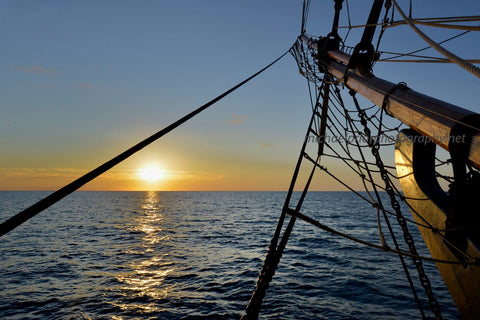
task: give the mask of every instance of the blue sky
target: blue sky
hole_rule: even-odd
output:
[[[0,37],[2,41],[0,56],[0,107],[2,115],[0,119],[0,189],[55,189],[93,168],[242,80],[280,55],[292,45],[300,31],[302,1],[183,1],[164,0],[154,1],[0,1]],[[299,75],[293,57],[287,56],[270,70],[195,119],[118,167],[112,173],[89,185],[91,189],[139,189],[151,188],[180,190],[286,190],[303,137],[310,110],[305,79]],[[375,65],[375,73],[393,82],[405,81],[417,90],[480,113],[478,97],[479,80],[455,66],[388,64]],[[414,1],[414,17],[479,14],[479,1],[458,1],[454,7],[450,1]],[[421,48],[426,44],[404,25],[386,33],[380,49],[399,51]],[[328,33],[332,23],[333,1],[312,1],[307,32],[320,35]],[[165,170],[168,180],[153,187],[135,179],[135,170],[156,162]],[[469,35],[464,39],[455,41],[447,46],[463,57],[478,58],[480,43],[477,35]],[[353,24],[365,22],[372,1],[349,1]],[[438,41],[455,33],[422,28]],[[359,40],[360,33],[352,32],[348,41],[353,45]],[[329,189],[331,184],[319,184],[318,189]],[[401,5],[408,9],[408,1],[400,1]]]

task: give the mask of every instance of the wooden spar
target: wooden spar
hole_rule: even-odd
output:
[[[319,57],[326,60],[320,67],[350,88],[380,107],[385,106],[387,112],[411,128],[400,132],[395,145],[395,162],[400,184],[405,197],[414,218],[419,224],[419,230],[432,256],[438,259],[450,261],[466,261],[466,257],[476,260],[480,259],[480,249],[477,234],[478,219],[475,210],[466,209],[466,199],[474,199],[479,188],[472,184],[467,187],[466,182],[459,179],[448,195],[441,189],[436,177],[435,164],[435,143],[447,150],[452,149],[452,164],[454,154],[461,166],[466,159],[459,155],[468,146],[468,158],[476,167],[480,169],[480,130],[473,125],[479,118],[478,114],[446,102],[421,94],[404,86],[400,86],[376,77],[362,74],[356,70],[347,69],[351,56],[339,51],[332,50],[327,52],[320,52]],[[466,266],[455,264],[436,264],[461,314],[463,319],[480,319],[480,306],[478,296],[480,288],[480,268],[476,265]],[[465,126],[469,128],[468,133],[471,137],[471,143],[457,139],[459,129],[463,130]],[[318,52],[317,41],[301,35],[301,40]],[[423,136],[430,137],[432,142],[423,143],[426,139],[416,139]],[[329,39],[325,38],[322,46],[327,47]],[[465,182],[463,189],[458,188]],[[431,227],[422,227],[426,224]]]
[[[328,56],[333,59],[326,66],[327,70],[337,79],[344,82],[348,88],[352,89],[378,106],[382,106],[385,97],[387,97],[387,112],[422,135],[430,137],[437,144],[448,151],[451,140],[450,131],[456,124],[463,123],[466,117],[477,114],[471,111],[417,92],[411,89],[401,89],[395,84],[373,76],[365,76],[357,73],[353,70],[347,70],[347,66],[351,56],[345,53],[333,50],[328,52]],[[477,128],[471,142],[469,154],[469,159],[476,167],[480,169],[480,132]],[[299,38],[312,49],[318,50],[316,40],[303,35]]]

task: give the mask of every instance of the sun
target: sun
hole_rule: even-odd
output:
[[[138,177],[142,180],[149,182],[156,182],[161,180],[165,178],[165,171],[160,168],[160,167],[152,165],[143,168],[137,169]]]

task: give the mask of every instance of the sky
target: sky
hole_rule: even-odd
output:
[[[295,41],[300,31],[302,0],[257,1],[206,0],[110,1],[1,1],[0,5],[0,36],[2,47],[0,51],[0,190],[55,190],[70,182],[233,86],[284,53]],[[288,55],[271,69],[203,113],[87,185],[81,190],[287,190],[310,115],[310,107],[306,82],[299,73],[294,59]],[[423,65],[376,63],[375,74],[393,82],[407,81],[410,88],[480,113],[479,79],[452,65]],[[471,15],[480,13],[480,3],[476,1],[427,1],[413,1],[413,17]],[[405,52],[423,47],[425,43],[404,25],[387,31],[379,49]],[[310,34],[325,35],[331,30],[334,1],[312,0],[307,30]],[[480,40],[472,33],[445,46],[464,58],[479,58]],[[352,25],[366,22],[372,1],[356,1],[349,3]],[[326,176],[313,184],[313,190],[343,190]],[[455,33],[424,27],[424,31],[438,41]],[[355,45],[361,37],[361,31],[353,31],[349,36],[350,44]],[[407,11],[409,1],[398,1]],[[347,24],[345,9],[340,24]]]

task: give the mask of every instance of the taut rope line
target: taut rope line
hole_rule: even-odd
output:
[[[265,67],[241,82],[178,120],[120,154],[96,168],[67,185],[58,190],[19,213],[0,224],[0,237],[9,232],[20,225],[57,202],[115,166],[176,128],[197,115],[245,84],[269,68],[285,56],[290,49]]]
[[[450,60],[458,65],[467,71],[480,78],[480,69],[467,61],[461,58],[447,50],[434,41],[420,30],[415,25],[411,20],[411,19],[406,17],[406,16],[400,7],[395,0],[392,1],[397,10],[403,18],[406,23],[426,42],[433,48]]]

